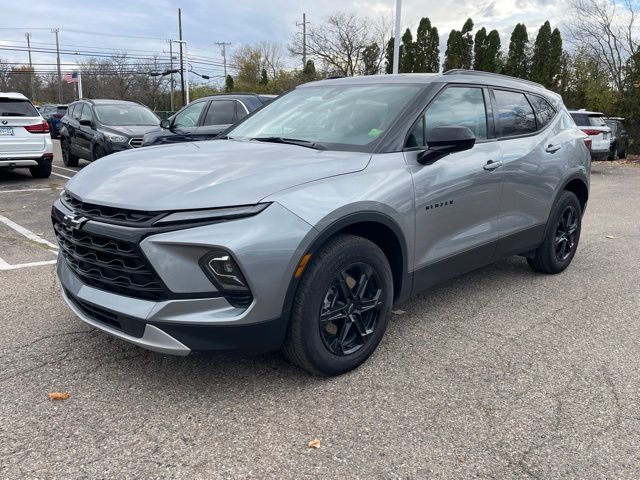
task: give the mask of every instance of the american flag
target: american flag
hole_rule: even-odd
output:
[[[69,84],[78,82],[78,72],[74,71],[75,72],[65,74],[64,76],[64,80]]]

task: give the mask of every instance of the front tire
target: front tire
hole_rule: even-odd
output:
[[[97,160],[105,156],[105,152],[104,148],[100,145],[96,145],[93,149],[93,161]]]
[[[535,252],[533,258],[527,258],[528,263],[533,270],[541,273],[556,274],[566,269],[572,261],[578,246],[581,231],[582,209],[577,197],[574,193],[564,190],[553,206],[547,223],[544,240]]]
[[[303,276],[296,293],[283,351],[292,363],[312,373],[331,376],[342,374],[358,367],[371,355],[381,341],[390,319],[393,300],[393,283],[391,269],[385,255],[376,244],[366,239],[351,235],[338,235],[327,242],[315,255]]]

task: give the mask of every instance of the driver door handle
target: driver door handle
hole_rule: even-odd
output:
[[[490,160],[483,166],[484,170],[488,171],[492,171],[495,170],[503,165],[501,161],[498,161]]]

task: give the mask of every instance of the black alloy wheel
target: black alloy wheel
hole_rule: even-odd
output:
[[[320,333],[325,347],[332,353],[339,356],[350,355],[361,349],[372,336],[378,323],[379,313],[383,304],[382,299],[383,292],[379,278],[371,266],[364,263],[356,263],[349,266],[336,275],[324,296],[320,311]]]
[[[573,205],[567,205],[560,216],[556,230],[554,245],[555,256],[559,262],[565,262],[572,253],[576,245],[576,239],[578,227],[578,213]]]

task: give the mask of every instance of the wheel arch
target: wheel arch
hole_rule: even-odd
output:
[[[562,187],[559,192],[559,194],[563,191],[569,191],[575,194],[579,201],[582,211],[584,214],[589,196],[589,190],[588,183],[585,177],[579,174],[577,174],[568,178],[564,183]]]
[[[389,215],[379,212],[358,212],[349,214],[334,221],[324,228],[313,240],[305,251],[313,256],[325,243],[336,235],[345,233],[360,236],[373,242],[381,249],[387,258],[391,267],[394,284],[394,303],[398,303],[408,297],[411,291],[412,283],[412,276],[408,272],[408,251],[407,242],[400,226]],[[298,279],[294,277],[290,281],[285,298],[283,312],[288,318],[299,283]]]

